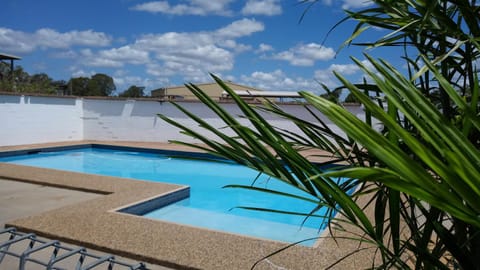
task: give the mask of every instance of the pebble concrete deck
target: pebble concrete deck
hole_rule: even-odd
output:
[[[32,232],[45,237],[56,239],[145,262],[181,269],[250,269],[254,263],[273,252],[285,247],[285,243],[270,241],[165,222],[117,212],[115,210],[132,204],[175,191],[184,187],[176,185],[84,174],[0,163],[0,178],[91,192],[103,195],[93,199],[41,213],[36,215],[7,222],[7,226],[14,226],[25,232]],[[359,242],[339,239],[336,242],[325,233],[325,238],[318,241],[316,248],[296,246],[287,249],[259,263],[255,269],[312,269],[324,269],[346,255],[359,248]],[[95,143],[176,150],[192,150],[169,144],[130,142],[93,142],[89,141],[8,147],[0,147],[0,151]],[[356,269],[372,267],[373,250],[369,249],[359,252],[336,265],[331,269]]]

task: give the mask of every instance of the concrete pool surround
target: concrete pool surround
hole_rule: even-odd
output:
[[[284,243],[199,228],[140,217],[132,214],[148,210],[160,204],[188,196],[188,187],[171,184],[150,182],[146,181],[71,172],[0,163],[0,178],[91,192],[103,195],[97,198],[27,217],[7,222],[6,226],[15,226],[20,230],[63,241],[142,261],[180,269],[250,269],[254,263],[268,255],[288,245]],[[314,248],[294,246],[261,262],[255,269],[270,269],[274,266],[290,269],[323,269],[360,247],[358,242],[344,239],[333,240],[325,231]],[[0,152],[13,151],[25,152],[52,147],[81,147],[91,144],[106,144],[116,146],[138,147],[169,150],[192,151],[186,148],[164,143],[110,142],[80,141],[76,142],[21,146],[1,147]],[[365,250],[344,260],[331,269],[354,269],[370,267],[373,259],[373,251]]]

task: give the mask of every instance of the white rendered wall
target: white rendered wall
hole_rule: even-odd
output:
[[[92,99],[86,98],[70,98],[0,95],[0,121],[2,125],[0,132],[0,146],[65,141],[91,140],[108,141],[140,141],[167,142],[171,140],[180,140],[194,142],[188,137],[181,135],[177,129],[160,119],[156,114],[164,114],[177,121],[202,131],[193,122],[170,103],[151,100]],[[201,103],[191,102],[179,103],[197,116],[219,129],[224,127],[223,123]],[[300,105],[281,105],[282,109],[307,121],[316,122],[316,119],[312,116]],[[290,123],[272,115],[261,113],[274,126],[295,132],[300,131]],[[234,115],[242,115],[234,103],[221,104],[227,111]],[[349,110],[361,118],[364,111],[358,106],[349,106]],[[320,116],[330,128],[342,134],[340,130],[323,116]],[[244,124],[248,124],[246,119],[238,118],[238,121]],[[221,132],[229,132],[225,128]]]
[[[81,119],[82,110],[81,99],[67,98],[56,98],[33,96],[20,96],[0,95],[0,121],[1,125],[0,132],[0,146],[50,142],[59,141],[77,141],[83,139],[83,123]]]

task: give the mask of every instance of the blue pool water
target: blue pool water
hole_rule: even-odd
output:
[[[290,215],[240,209],[235,207],[241,206],[267,208],[304,213],[308,213],[317,205],[290,198],[248,190],[222,187],[232,184],[251,185],[257,176],[258,172],[231,162],[217,162],[205,160],[180,158],[158,152],[126,151],[119,149],[109,149],[90,147],[86,148],[47,152],[40,152],[33,154],[12,156],[0,158],[0,162],[6,162],[24,165],[79,172],[178,184],[190,186],[190,197],[153,211],[144,215],[145,217],[261,238],[264,238],[291,243],[318,236],[324,220],[320,218],[310,218],[306,220],[303,216]],[[254,186],[292,193],[308,197],[310,196],[278,180],[263,175],[256,181]],[[307,246],[313,245],[315,241],[311,240],[301,243]]]

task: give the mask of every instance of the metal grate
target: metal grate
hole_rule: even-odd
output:
[[[55,270],[59,270],[74,269],[79,270],[102,269],[114,270],[118,269],[139,270],[149,270],[144,263],[137,263],[131,264],[117,260],[113,255],[95,255],[87,251],[87,249],[82,247],[76,247],[74,248],[63,245],[57,240],[52,241],[39,239],[35,234],[18,232],[15,228],[7,228],[0,231],[0,268],[2,269],[2,262],[5,262],[6,257],[10,256],[18,259],[18,270],[31,269],[31,265],[44,266],[40,269]],[[71,267],[75,264],[75,268]]]

